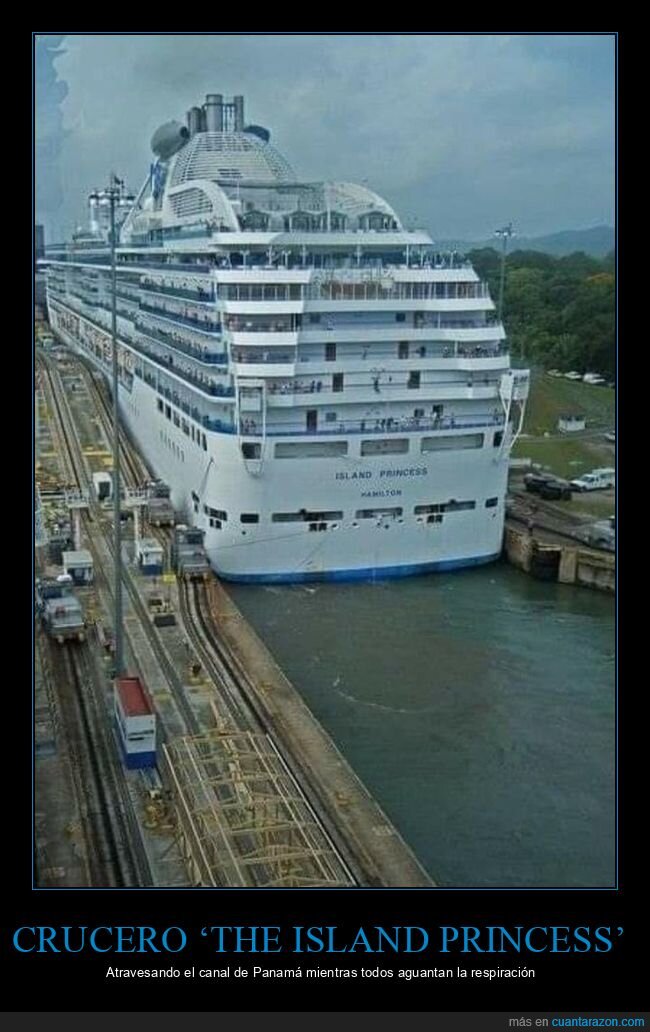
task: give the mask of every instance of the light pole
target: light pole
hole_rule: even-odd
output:
[[[119,677],[124,671],[123,648],[122,574],[121,539],[121,500],[120,477],[119,436],[117,325],[116,290],[116,251],[115,204],[120,195],[119,190],[122,183],[115,175],[111,174],[108,192],[110,204],[110,238],[111,284],[112,393],[113,409],[113,498],[114,528],[114,615],[115,677]]]
[[[495,231],[495,236],[501,237],[502,241],[502,246],[498,310],[498,317],[500,323],[502,321],[504,296],[505,276],[505,267],[508,238],[513,237],[514,233],[511,222],[508,225]]]

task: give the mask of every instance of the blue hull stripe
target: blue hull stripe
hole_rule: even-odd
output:
[[[318,572],[290,572],[284,573],[231,575],[216,571],[223,580],[239,583],[300,583],[314,581],[373,581],[398,578],[433,572],[447,571],[486,564],[496,560],[500,557],[501,551],[486,556],[482,556],[402,565],[337,570]]]

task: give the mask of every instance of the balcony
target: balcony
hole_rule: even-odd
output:
[[[207,316],[202,317],[185,315],[156,305],[140,301],[140,310],[144,312],[150,313],[159,318],[179,324],[188,326],[190,328],[209,335],[221,334],[221,325],[219,321],[211,319]]]
[[[334,344],[359,343],[367,345],[371,357],[374,343],[394,342],[400,340],[407,342],[449,342],[453,347],[456,343],[489,345],[506,338],[503,327],[495,325],[464,325],[457,323],[437,326],[437,322],[415,326],[400,322],[388,323],[383,321],[374,325],[369,322],[354,325],[336,322],[314,329],[303,329],[297,334],[299,343],[310,344]]]
[[[157,367],[170,375],[181,379],[212,398],[229,398],[234,396],[234,387],[219,384],[207,377],[185,367],[175,365],[168,358],[157,353],[140,341],[131,345],[136,351],[155,363]]]
[[[419,419],[414,417],[353,420],[338,421],[324,424],[315,429],[306,429],[304,422],[274,422],[266,425],[266,436],[272,437],[287,436],[325,436],[358,434],[416,433],[426,431],[446,432],[472,429],[499,428],[505,425],[504,415],[486,414],[478,416],[454,417],[435,419]],[[248,418],[240,421],[240,433],[248,437],[262,437],[262,426],[255,419]]]
[[[161,329],[155,329],[138,322],[137,327],[140,333],[153,339],[174,350],[194,359],[202,364],[213,365],[226,365],[228,361],[227,352],[217,352],[193,347],[182,340],[178,334],[168,333]]]
[[[502,368],[508,364],[509,346],[505,343],[488,343],[472,346],[453,341],[447,344],[428,343],[410,349],[402,355],[395,344],[374,344],[363,347],[340,347],[334,359],[326,358],[323,350],[320,354],[306,352],[305,347],[299,348],[298,363],[307,367],[301,371],[308,375],[315,374],[331,375],[332,371],[360,373],[365,369],[381,367],[382,372],[390,373],[413,369],[430,370],[447,370],[452,369],[481,371]]]
[[[370,276],[366,273],[355,281],[335,279],[323,280],[305,285],[304,300],[319,301],[324,300],[337,302],[356,301],[408,301],[412,302],[490,300],[489,292],[486,284],[475,282],[436,281],[432,280],[419,282],[391,281],[390,272],[386,272],[381,276]]]
[[[375,387],[373,383],[346,385],[337,390],[320,380],[295,383],[273,383],[268,385],[269,404],[278,407],[292,407],[297,404],[307,404],[312,397],[322,406],[332,406],[341,402],[348,403],[385,404],[415,401],[415,402],[461,400],[493,400],[498,397],[499,381],[491,381],[487,383],[469,382],[464,378],[456,380],[437,383],[425,382],[416,386],[410,386],[406,383],[379,385]]]
[[[194,288],[170,286],[165,286],[151,281],[143,280],[141,286],[142,292],[149,293],[156,295],[162,295],[194,301],[200,304],[213,304],[215,300],[215,293],[211,286],[210,289],[198,287]]]

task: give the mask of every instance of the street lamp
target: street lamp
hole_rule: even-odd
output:
[[[508,225],[495,231],[495,236],[501,237],[502,241],[502,247],[499,294],[498,309],[498,318],[501,323],[502,319],[504,295],[505,277],[505,267],[507,247],[508,240],[515,234],[510,222]]]
[[[110,240],[111,286],[112,391],[113,411],[113,498],[114,528],[114,653],[115,677],[119,677],[124,671],[123,646],[122,580],[121,533],[121,505],[119,439],[118,374],[116,290],[116,249],[115,204],[120,197],[123,182],[112,173],[107,191],[110,204]]]

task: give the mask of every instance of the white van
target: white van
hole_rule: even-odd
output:
[[[591,473],[585,474],[582,477],[571,480],[571,486],[577,491],[587,491],[611,488],[615,487],[615,469],[610,468],[594,469]]]

